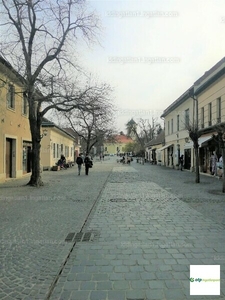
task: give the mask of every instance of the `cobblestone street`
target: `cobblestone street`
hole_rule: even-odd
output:
[[[44,173],[43,178],[47,183],[45,187],[38,189],[20,186],[27,180],[10,182],[0,185],[1,191],[0,206],[2,214],[1,223],[1,264],[0,299],[102,300],[153,299],[170,300],[201,299],[225,299],[225,216],[225,196],[221,192],[221,180],[208,176],[201,176],[201,184],[194,184],[195,174],[147,164],[143,165],[134,162],[129,166],[117,164],[115,156],[102,163],[96,162],[88,177],[83,175],[78,177],[75,168],[65,171]],[[190,296],[190,265],[220,265],[221,292],[219,296]],[[64,242],[68,233],[77,233],[90,233],[90,239]]]
[[[76,167],[58,172],[44,172],[43,177],[46,186],[38,189],[27,186],[23,186],[28,182],[28,177],[21,180],[16,180],[2,184],[0,184],[0,209],[1,213],[0,224],[0,299],[45,299],[50,287],[71,249],[72,245],[64,241],[69,232],[79,232],[82,228],[91,208],[98,197],[100,192],[103,187],[112,168],[110,163],[104,162],[99,169],[97,162],[91,170],[89,176],[85,176],[83,167],[81,176],[77,176],[78,172]]]

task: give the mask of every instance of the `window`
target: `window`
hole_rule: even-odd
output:
[[[71,155],[70,155],[72,158],[73,154],[73,147],[71,147]]]
[[[171,119],[171,133],[173,133],[173,119]]]
[[[11,84],[8,85],[7,101],[7,106],[10,108],[15,109],[15,87]]]
[[[69,155],[69,147],[67,146],[65,146],[65,157],[68,157]]]
[[[58,159],[59,155],[59,144],[57,144],[57,151],[56,155],[58,156],[56,156]]]
[[[170,133],[170,121],[168,121],[168,136]]]
[[[107,147],[105,147],[105,151],[107,151]],[[117,146],[117,150],[118,152],[118,148]]]
[[[204,128],[204,107],[202,107],[201,110],[201,128]]]
[[[22,111],[23,115],[27,115],[28,113],[28,100],[27,95],[24,91],[23,96],[23,104]]]
[[[53,158],[55,158],[56,152],[55,142],[54,144],[53,142]]]
[[[190,118],[189,113],[189,109],[186,109],[185,112],[185,127],[188,127],[189,126]]]
[[[61,144],[61,154],[63,154],[63,144]]]
[[[217,123],[221,123],[221,98],[218,98],[217,101]]]
[[[179,115],[177,115],[177,130],[178,132],[180,128],[180,124]]]
[[[211,126],[212,124],[212,103],[209,103],[208,106],[208,126]]]

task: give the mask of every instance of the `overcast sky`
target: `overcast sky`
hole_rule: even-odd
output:
[[[118,110],[116,124],[118,130],[125,130],[125,123],[133,116],[135,120],[141,118],[147,119],[152,117],[159,117],[164,109],[174,101],[185,91],[201,76],[216,63],[225,56],[225,0],[170,0],[144,1],[140,0],[130,1],[105,0],[101,1],[89,0],[89,5],[94,9],[101,19],[103,30],[100,40],[101,46],[97,45],[82,52],[80,59],[86,68],[98,76],[100,80],[106,81],[115,88],[115,103]]]

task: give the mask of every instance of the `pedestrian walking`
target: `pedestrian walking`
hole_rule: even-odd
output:
[[[181,155],[179,161],[180,159],[180,169],[182,172],[183,168],[184,156],[183,154]]]
[[[92,162],[87,153],[86,156],[84,160],[85,168],[85,173],[87,176],[89,172],[89,168],[92,168]]]
[[[78,166],[78,175],[80,175],[81,169],[82,164],[84,164],[84,162],[81,156],[81,155],[80,153],[76,160],[76,162]]]
[[[217,166],[216,164],[218,159],[216,154],[215,152],[215,150],[211,156],[210,161],[211,176],[212,175],[216,176],[217,174]]]
[[[224,174],[223,165],[223,159],[222,154],[219,159],[219,162],[217,164],[217,173],[219,177],[217,178],[221,179],[222,178]]]

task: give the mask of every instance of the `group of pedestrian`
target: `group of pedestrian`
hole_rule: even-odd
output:
[[[82,165],[85,166],[85,173],[87,176],[89,172],[89,168],[92,168],[93,164],[92,160],[88,155],[87,153],[84,159],[80,153],[78,157],[77,156],[76,162],[78,166],[78,176],[80,175],[81,171]]]

